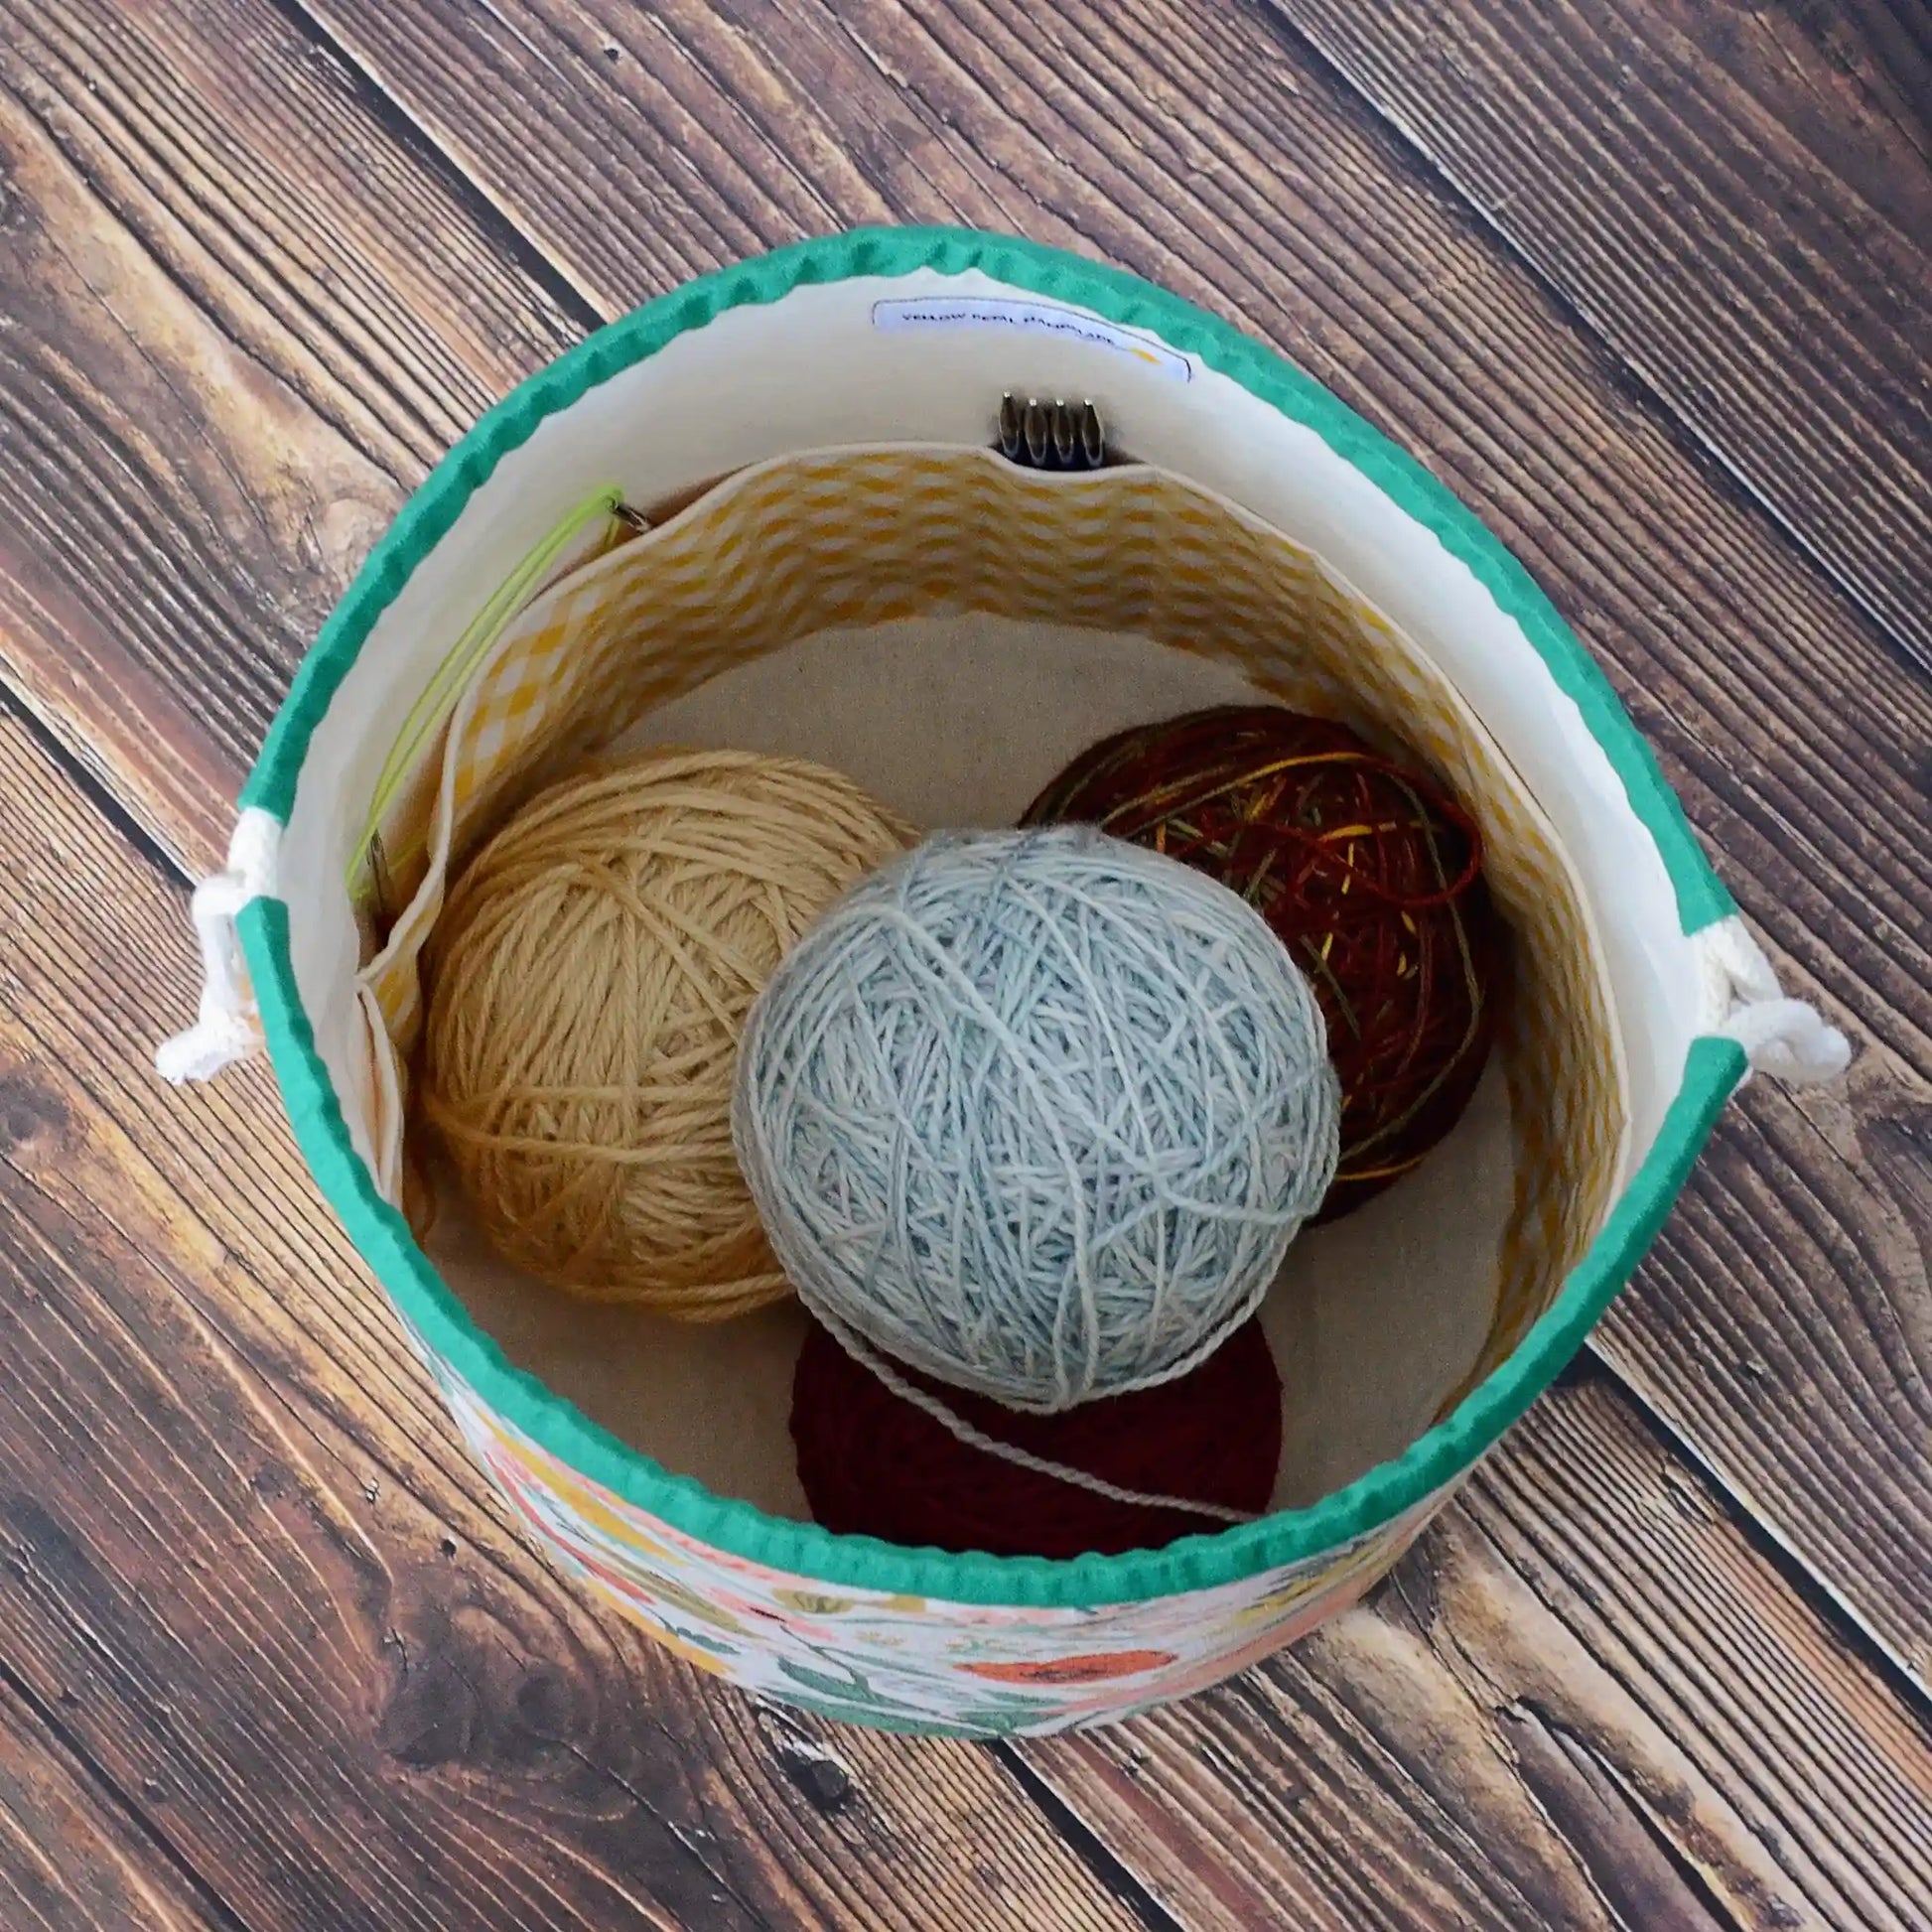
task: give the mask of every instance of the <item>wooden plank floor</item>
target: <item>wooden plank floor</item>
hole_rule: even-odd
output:
[[[1739,8],[1713,0],[1559,0],[1532,16],[1461,0],[0,0],[0,1928],[225,1927],[267,1932],[670,1927],[1924,1928],[1932,1924],[1932,34],[1918,0]],[[194,1004],[186,882],[219,850],[234,789],[309,638],[388,516],[481,407],[592,327],[702,268],[840,223],[928,219],[1016,229],[1141,270],[1281,346],[1439,472],[1514,546],[1605,665],[1788,979],[1854,1035],[1861,1055],[1842,1092],[1740,1096],[1653,1255],[1587,1351],[1371,1601],[1222,1691],[1103,1734],[996,1747],[907,1742],[796,1721],[709,1683],[603,1615],[527,1551],[464,1454],[370,1281],[307,1181],[260,1069],[182,1097],[156,1086],[146,1052]]]

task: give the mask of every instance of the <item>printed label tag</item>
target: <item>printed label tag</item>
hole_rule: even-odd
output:
[[[1126,329],[1051,303],[1018,299],[930,297],[879,300],[872,307],[873,327],[884,333],[897,333],[911,330],[972,328],[1060,337],[1103,346],[1133,356],[1173,379],[1191,380],[1192,368],[1187,358],[1145,333]]]

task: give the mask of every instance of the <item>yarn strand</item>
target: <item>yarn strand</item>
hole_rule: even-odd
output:
[[[1171,1510],[1208,1517],[1233,1526],[1259,1520],[1259,1514],[1189,1497],[1131,1489],[999,1440],[977,1429],[940,1400],[899,1375],[855,1332],[835,1319],[824,1323],[841,1345],[895,1395],[916,1407],[964,1445],[1017,1466],[1126,1505]]]

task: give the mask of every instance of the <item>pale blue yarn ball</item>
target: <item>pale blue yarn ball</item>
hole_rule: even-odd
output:
[[[1337,1164],[1339,1096],[1313,992],[1280,940],[1238,896],[1178,863],[1082,826],[936,836],[849,890],[784,959],[752,1009],[741,1044],[732,1118],[736,1152],[777,1257],[807,1308],[843,1338],[1018,1408],[1045,1412],[1164,1381],[1196,1365],[1260,1304],[1297,1230],[1322,1199]]]

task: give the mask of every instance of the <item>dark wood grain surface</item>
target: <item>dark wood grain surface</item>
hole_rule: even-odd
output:
[[[1928,1818],[1924,1734],[1887,1692],[1844,1654],[1702,1485],[1686,1478],[1602,1378],[1554,1392],[1375,1599],[1222,1692],[1125,1730],[1027,1746],[1059,1790],[1107,1829],[1147,1844],[1150,1874],[1182,1917],[1331,1926],[1616,1924],[1925,1924],[1932,1902],[1922,1851]],[[1382,1834],[1403,1813],[1432,1819],[1428,1860]],[[1201,1862],[1200,1843],[1225,1846],[1224,1857]]]
[[[1236,1689],[1111,1734],[1135,1772],[1094,1756],[1097,1740],[982,1750],[902,1742],[794,1722],[717,1689],[593,1610],[528,1557],[441,1416],[374,1285],[305,1178],[261,1068],[181,1097],[154,1084],[143,1049],[193,993],[179,883],[134,851],[20,720],[0,728],[0,849],[19,924],[0,973],[0,1261],[16,1291],[0,1317],[19,1420],[0,1437],[0,1545],[16,1678],[196,1872],[218,1873],[223,1901],[246,1925],[492,1923],[598,1926],[647,1898],[675,1924],[975,1924],[992,1896],[1021,1924],[1134,1924],[1134,1903],[1188,1924],[1358,1923],[1366,1868],[1388,1924],[1617,1924],[1594,1875],[1703,1862],[1724,1893],[1751,1910],[1916,1897],[1906,1843],[1932,1830],[1932,1748],[1879,1659],[1856,1654],[1608,1382],[1557,1393],[1375,1604]],[[1804,1797],[1777,1855],[1761,1839],[1791,1791]],[[413,1900],[411,1872],[435,1870],[434,1897]],[[573,1850],[562,1876],[545,1847],[556,1836]],[[1541,1730],[1570,1741],[1540,1761]]]
[[[1920,465],[1932,433],[1932,390],[1925,382],[1926,234],[1932,233],[1932,127],[1909,97],[1923,73],[1887,64],[1882,8],[1741,8],[1699,0],[1569,0],[1544,12],[1544,31],[1526,34],[1481,0],[1368,11],[1339,0],[1269,0],[1270,11],[1390,126],[1599,345],[1622,378],[1655,402],[1718,477],[1763,513],[1901,650],[1932,670],[1932,511]]]
[[[1363,9],[1307,0],[799,5],[438,0],[0,0],[0,1926],[1921,1926],[1932,1914],[1932,40],[1917,9],[1571,0],[1532,19],[1454,0]],[[595,1612],[512,1535],[300,1167],[259,1070],[183,1099],[153,1085],[145,1050],[193,1005],[183,882],[220,847],[232,792],[313,630],[406,491],[481,407],[592,326],[689,274],[808,231],[889,218],[1015,228],[1140,269],[1280,345],[1435,468],[1525,558],[1607,668],[1790,980],[1855,1032],[1862,1055],[1842,1093],[1746,1091],[1595,1348],[1370,1603],[1225,1691],[1095,1737],[992,1748],[914,1743],[803,1725],[709,1684]]]
[[[173,1861],[140,1814],[94,1764],[73,1748],[57,1714],[43,1713],[0,1671],[0,1922],[12,1932],[71,1932],[71,1928],[138,1926],[164,1932],[228,1923],[215,1900]]]
[[[1925,1732],[1891,1693],[1845,1653],[1719,1500],[1650,1436],[1606,1375],[1554,1390],[1369,1605],[1211,1697],[1116,1731],[1026,1746],[1045,1776],[1109,1837],[1141,1845],[1149,1881],[1189,1924],[1227,1913],[1240,1925],[1719,1926],[1823,1923],[1913,1927],[1932,1921],[1932,1869],[1920,1856],[1932,1815]],[[1415,1845],[1414,1817],[1431,1821],[1426,1843]]]
[[[690,1668],[589,1606],[531,1557],[452,1431],[374,1284],[305,1177],[262,1069],[182,1097],[152,1079],[146,1047],[193,993],[180,885],[128,847],[18,719],[0,719],[0,851],[15,920],[0,969],[0,1359],[8,1364],[7,1426],[0,1430],[0,1665],[46,1710],[249,1927],[412,1928],[783,1925],[983,1926],[987,1898],[1012,1900],[1020,1923],[1113,1928],[1135,1922],[991,1754],[962,1744],[912,1748],[841,1730],[822,1765],[812,1731],[788,1717],[703,1688]]]
[[[372,541],[445,447],[491,401],[582,334],[500,239],[499,226],[438,163],[398,137],[338,62],[264,0],[214,6],[17,5],[0,5],[0,164],[9,217],[0,231],[12,328],[0,337],[0,656],[17,688],[170,850],[203,868],[225,843],[229,801],[309,640]]]

